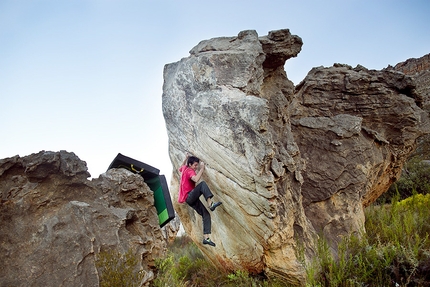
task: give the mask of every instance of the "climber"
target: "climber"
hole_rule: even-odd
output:
[[[203,244],[207,244],[211,246],[216,246],[214,242],[208,237],[211,232],[211,218],[209,213],[204,205],[199,198],[202,194],[203,195],[211,211],[213,211],[223,202],[213,202],[212,199],[213,195],[206,183],[202,181],[196,185],[196,183],[200,180],[205,168],[205,164],[196,157],[190,155],[187,151],[186,157],[179,169],[181,176],[178,201],[180,204],[185,202],[195,210],[198,214],[202,216],[203,224],[203,236],[204,234]],[[197,173],[196,172],[200,162],[200,167]]]

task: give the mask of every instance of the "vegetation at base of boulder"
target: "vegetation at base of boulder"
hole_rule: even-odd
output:
[[[139,286],[144,274],[139,271],[139,261],[130,249],[126,254],[122,254],[115,250],[105,251],[98,253],[96,261],[96,266],[100,274],[100,287],[132,287]]]
[[[400,201],[398,197],[394,197],[391,204],[379,205],[372,205],[365,210],[366,216],[366,233],[343,238],[340,244],[337,259],[332,256],[327,242],[320,238],[317,244],[317,255],[312,262],[305,264],[307,272],[307,286],[341,287],[358,286],[430,286],[430,194],[416,194],[411,197]],[[262,276],[255,276],[239,270],[232,273],[225,273],[216,269],[206,260],[197,247],[190,239],[185,237],[178,237],[169,248],[169,256],[157,261],[158,277],[153,283],[153,287],[176,286],[260,286],[268,287],[288,286],[284,283],[269,279]],[[298,258],[304,258],[298,254]]]
[[[158,275],[151,285],[154,287],[161,287],[174,286],[178,287],[193,286],[205,286],[209,287],[222,286],[230,287],[237,286],[266,287],[276,287],[287,286],[275,280],[268,280],[260,276],[254,276],[245,271],[239,270],[232,273],[226,273],[215,268],[203,255],[196,245],[195,245],[188,236],[176,237],[174,243],[168,246],[169,252],[165,258],[157,260],[156,264],[158,271]]]
[[[323,240],[318,241],[318,257],[307,266],[308,278],[308,286],[430,286],[430,194],[424,195],[418,194],[401,201],[394,199],[391,205],[380,206],[376,205],[369,207],[366,211],[366,233],[363,232],[360,236],[352,236],[344,238],[339,245],[338,256],[337,260],[334,259],[329,250],[327,243]]]
[[[177,237],[173,243],[174,244],[169,245],[169,253],[165,258],[156,260],[156,266],[158,270],[158,276],[153,282],[153,286],[186,286],[186,282],[190,280],[194,280],[198,282],[200,278],[206,277],[206,275],[209,275],[213,272],[209,272],[214,268],[204,259],[203,255],[194,243],[187,237]],[[205,276],[199,276],[199,272],[204,272]]]
[[[393,197],[400,196],[400,199],[404,199],[411,196],[415,193],[424,194],[430,193],[430,160],[425,160],[430,157],[429,153],[430,149],[428,150],[421,150],[419,149],[405,164],[403,167],[401,177],[394,183],[390,187],[388,191],[378,198],[377,203],[382,204],[386,202],[390,202]],[[428,148],[430,145],[428,142],[427,145]]]

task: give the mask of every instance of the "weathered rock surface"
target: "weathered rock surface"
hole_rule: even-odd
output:
[[[335,253],[337,243],[341,236],[362,229],[364,221],[363,207],[371,203],[398,178],[403,163],[415,147],[417,138],[430,132],[428,113],[421,109],[420,95],[412,78],[396,71],[377,71],[337,64],[329,68],[314,68],[296,88],[288,79],[283,67],[286,60],[297,55],[302,47],[301,38],[290,34],[289,30],[270,31],[267,36],[259,37],[255,31],[242,31],[235,37],[224,37],[203,41],[191,50],[189,57],[165,66],[163,93],[163,111],[169,138],[169,153],[174,168],[170,190],[178,213],[186,231],[217,266],[228,270],[245,269],[251,272],[277,276],[299,285],[304,283],[305,277],[303,265],[297,257],[298,245],[304,246],[306,259],[310,259],[315,251],[313,238],[318,234],[325,234]],[[200,217],[188,206],[176,204],[179,176],[177,169],[182,162],[186,151],[193,153],[207,163],[204,179],[223,205],[211,214],[213,223],[212,240],[217,243],[216,249],[201,245],[202,230]]]
[[[416,90],[419,97],[417,101],[423,109],[430,113],[430,53],[419,58],[412,58],[398,64],[393,67],[390,66],[386,69],[392,69],[403,73],[411,76],[416,84]],[[429,156],[430,152],[429,148],[430,144],[430,134],[419,139],[418,142],[417,152],[422,155],[426,155]]]
[[[398,64],[393,67],[389,67],[386,69],[393,69],[401,72],[408,75],[412,76],[416,84],[416,89],[422,103],[423,108],[430,112],[430,53],[419,58],[412,58]]]
[[[396,64],[393,68],[396,70],[408,75],[417,75],[425,71],[426,71],[430,70],[430,53],[419,58],[412,58],[400,63]]]
[[[66,152],[43,152],[23,157],[17,156],[0,160],[0,255],[1,259],[0,286],[99,286],[101,271],[97,269],[95,263],[100,252],[113,250],[123,254],[131,250],[140,263],[138,267],[145,274],[141,285],[147,285],[153,277],[154,258],[164,255],[166,244],[159,227],[157,213],[153,204],[153,193],[144,182],[142,177],[123,169],[112,169],[92,181],[86,180],[89,176],[85,162],[81,161],[75,154]]]

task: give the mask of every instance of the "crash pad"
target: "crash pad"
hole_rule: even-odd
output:
[[[175,217],[175,213],[173,207],[166,179],[164,175],[159,175],[160,170],[147,164],[126,156],[120,153],[119,152],[110,165],[108,169],[117,168],[124,168],[134,173],[138,174],[142,176],[145,182],[153,192],[154,200],[154,204],[156,208],[159,220],[159,224],[161,228],[165,225]]]

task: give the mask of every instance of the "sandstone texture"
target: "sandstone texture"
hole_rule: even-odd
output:
[[[386,69],[392,69],[403,73],[411,76],[416,84],[416,89],[418,96],[417,101],[423,109],[430,113],[430,53],[419,58],[412,58],[398,64],[393,67],[390,66]],[[417,151],[418,153],[426,156],[425,160],[429,160],[430,152],[429,148],[430,146],[430,134],[418,139],[418,146]]]
[[[390,67],[405,74],[410,75],[418,75],[426,71],[430,71],[430,53],[419,58],[412,58],[405,61],[397,64],[393,67]]]
[[[190,56],[165,66],[162,104],[169,140],[169,154],[174,168],[170,190],[177,211],[186,231],[215,265],[228,270],[241,269],[278,277],[297,285],[303,285],[305,280],[303,262],[298,255],[302,249],[305,260],[310,260],[315,253],[315,238],[322,235],[326,237],[335,254],[337,243],[343,235],[362,230],[365,217],[362,209],[381,195],[400,175],[402,165],[415,147],[418,138],[430,132],[429,115],[423,108],[422,94],[417,90],[414,78],[392,69],[379,71],[339,64],[312,69],[303,81],[296,86],[288,79],[284,69],[285,61],[299,54],[303,41],[286,30],[270,31],[267,36],[259,37],[255,31],[242,31],[235,37],[223,37],[203,41],[190,50]],[[202,225],[200,217],[189,206],[177,204],[179,175],[177,171],[187,151],[197,156],[208,165],[203,178],[223,205],[212,213],[212,240],[218,245],[214,248],[201,245]]]
[[[0,286],[98,286],[103,271],[95,265],[101,252],[114,252],[124,254],[131,251],[138,260],[137,271],[141,270],[143,277],[140,286],[146,286],[153,279],[154,259],[163,255],[167,245],[159,227],[157,213],[153,203],[152,192],[140,176],[123,169],[112,169],[89,182],[86,163],[80,160],[75,154],[64,151],[56,152],[42,152],[23,157],[17,156],[0,160],[0,256],[2,261],[0,271]]]
[[[393,69],[401,72],[408,75],[412,76],[416,84],[416,90],[420,97],[419,100],[421,102],[424,109],[430,112],[430,54],[428,54],[419,58],[412,58],[398,64],[393,67],[389,67],[386,69]]]

